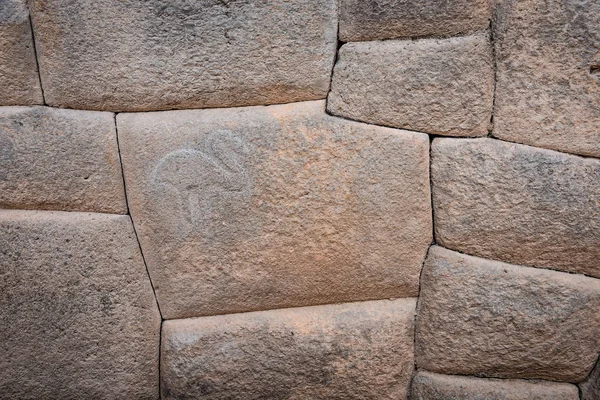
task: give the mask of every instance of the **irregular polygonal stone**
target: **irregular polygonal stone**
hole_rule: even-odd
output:
[[[10,208],[100,212],[125,214],[127,210],[113,114],[89,111],[64,110],[45,107],[1,107],[0,112],[0,208]]]
[[[437,242],[446,247],[474,255],[524,265],[543,267],[600,277],[600,161],[491,139],[442,139],[434,139],[432,150],[432,176],[436,234]]]
[[[253,398],[278,399],[405,399],[413,370],[414,299],[402,299],[268,311],[181,320],[164,321],[162,337],[161,374],[163,399],[244,399]]]
[[[576,386],[570,384],[541,381],[502,379],[488,379],[460,376],[450,376],[421,371],[414,377],[411,388],[411,400],[490,400],[494,399],[509,400],[579,400],[579,394]]]
[[[257,1],[233,0],[167,1],[160,0],[140,1],[107,0],[75,3],[69,0],[33,0],[31,12],[38,44],[39,60],[47,103],[54,106],[100,110],[133,111],[273,104],[325,98],[329,89],[331,71],[336,49],[337,8],[335,0],[279,0]]]
[[[590,374],[584,382],[579,385],[581,390],[581,400],[596,400],[600,399],[600,357],[594,368]]]
[[[600,156],[600,3],[596,0],[565,0],[557,1],[535,0],[499,0],[495,14],[495,24],[496,52],[498,61],[497,86],[494,119],[494,136],[512,141],[585,155]]]
[[[489,25],[490,13],[490,0],[449,0],[444,1],[432,0],[341,0],[340,7],[339,36],[343,42],[430,36],[442,36],[473,32],[486,29]]]
[[[43,103],[42,94],[39,79],[28,11],[25,0],[1,0],[0,5],[0,106],[7,105],[26,105]]]
[[[166,319],[347,301],[400,297],[416,297],[421,266],[432,237],[428,173],[428,139],[426,135],[350,122],[326,115],[323,101],[287,105],[217,110],[178,111],[142,114],[119,114],[117,118],[129,203],[162,310]]]
[[[348,43],[341,47],[333,75],[332,88],[328,100],[328,109],[332,114],[370,123],[450,136],[487,136],[491,115],[494,83],[492,58],[488,35],[482,34],[444,39],[425,39],[413,41],[395,41]]]
[[[580,382],[588,375],[596,360],[600,345],[600,280],[579,275],[519,266],[472,257],[434,246],[430,250],[423,270],[417,321],[416,346],[416,359],[418,367],[437,373],[493,377],[543,379],[570,382]]]
[[[0,210],[0,350],[3,355],[0,359],[0,385],[3,399],[158,399],[158,370],[160,317],[135,236],[130,218],[126,216],[98,214],[32,211]]]

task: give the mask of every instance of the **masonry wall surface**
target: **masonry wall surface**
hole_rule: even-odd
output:
[[[335,399],[600,400],[600,5],[597,0],[312,0],[128,0],[124,1],[0,0],[0,351],[0,399]]]

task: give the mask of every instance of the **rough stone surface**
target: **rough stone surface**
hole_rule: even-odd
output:
[[[0,112],[0,208],[39,209],[73,211],[87,211],[125,214],[127,210],[113,114],[89,111],[62,110],[45,107],[1,107]]]
[[[116,215],[36,211],[0,210],[0,352],[0,378],[1,398],[10,399],[158,399],[158,364],[160,317],[129,217]]]
[[[443,246],[470,254],[517,264],[549,268],[600,277],[600,161],[517,144],[507,143],[491,139],[441,139],[432,141],[432,176],[435,217],[436,241]]]
[[[413,41],[396,41],[347,43],[340,48],[338,61],[335,66],[331,92],[328,99],[328,110],[333,114],[360,121],[441,135],[456,136],[480,136],[487,135],[490,123],[494,85],[492,54],[488,35],[484,33],[477,35],[444,39],[424,39]]]
[[[9,105],[20,105],[41,104],[43,101],[35,57],[35,53],[28,12],[25,0],[1,0],[0,5],[0,106]]]
[[[495,14],[495,32],[498,61],[498,77],[494,123],[494,136],[507,140],[584,155],[600,156],[600,3],[596,0],[499,0]]]
[[[489,26],[490,12],[490,0],[452,0],[448,1],[430,0],[341,0],[340,7],[339,36],[343,42],[430,36],[443,36],[470,33],[480,30],[484,30]]]
[[[581,394],[581,400],[596,400],[600,399],[600,357],[594,368],[590,374],[585,381],[580,384]]]
[[[336,49],[337,6],[335,0],[270,0],[266,1],[226,0],[123,1],[113,0],[74,2],[67,0],[32,0],[32,16],[38,43],[39,60],[47,103],[54,106],[100,110],[133,111],[186,108],[225,107],[282,103],[325,98],[329,88],[331,71]]]
[[[168,319],[254,310],[395,297],[416,297],[421,265],[432,238],[428,172],[428,139],[426,135],[351,122],[325,115],[323,101],[287,105],[217,110],[176,111],[156,113],[119,114],[117,118],[129,203],[164,316]]]
[[[550,382],[545,381],[484,379],[471,377],[442,375],[428,372],[419,372],[413,380],[411,391],[411,400],[536,400],[579,400],[579,395],[577,387],[571,384]]]
[[[169,399],[358,399],[405,399],[413,370],[414,299],[402,299],[349,304],[300,308],[181,320],[166,321],[163,328],[161,372],[163,399]]]
[[[600,280],[579,275],[519,266],[472,257],[435,246],[430,249],[423,271],[417,321],[416,346],[416,361],[419,368],[439,373],[507,378],[543,379],[567,382],[579,382],[585,379],[595,363],[600,347]]]

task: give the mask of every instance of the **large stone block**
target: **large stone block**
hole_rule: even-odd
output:
[[[441,139],[432,141],[432,176],[436,239],[443,246],[474,255],[523,265],[543,267],[600,277],[600,161],[491,139]]]
[[[406,399],[413,368],[414,298],[349,304],[266,311],[232,315],[165,321],[162,336],[161,374],[163,399],[244,399],[253,398],[276,399]]]
[[[39,80],[28,10],[25,0],[1,0],[0,5],[0,106],[9,105],[26,105],[43,103],[42,93]]]
[[[113,114],[89,111],[62,110],[45,107],[1,107],[0,112],[0,208],[10,208],[100,212],[125,214],[127,209]]]
[[[595,363],[600,347],[600,280],[579,275],[519,266],[472,257],[434,246],[430,250],[422,275],[416,334],[416,359],[418,367],[437,373],[507,378],[543,379],[568,382],[579,382],[585,379]]]
[[[600,157],[600,2],[593,0],[498,0],[495,13],[495,33],[498,70],[493,136],[511,141],[584,155]]]
[[[334,118],[324,113],[324,101],[288,105],[216,110],[177,111],[154,113],[119,114],[117,118],[129,203],[162,310],[166,319],[337,302],[398,297],[417,297],[420,268],[432,238],[428,170],[428,139],[426,135],[367,125]]]
[[[394,41],[347,43],[340,48],[338,61],[335,65],[331,91],[328,100],[328,110],[332,114],[370,123],[441,135],[456,136],[483,136],[488,134],[493,100],[494,77],[492,56],[488,34],[483,33],[471,36],[442,39],[424,39],[413,41]]]
[[[484,30],[489,26],[490,12],[490,0],[449,0],[443,1],[433,0],[341,0],[340,7],[339,36],[343,42],[403,38],[410,38],[426,36],[442,36],[472,33],[478,30]]]
[[[594,368],[586,380],[579,385],[581,390],[581,400],[596,400],[600,399],[600,357]]]
[[[411,400],[491,400],[495,399],[510,400],[579,400],[579,395],[577,387],[571,384],[540,381],[504,379],[488,379],[460,376],[450,376],[420,371],[413,380],[411,390]]]
[[[227,0],[172,1],[156,0],[109,0],[78,2],[67,0],[32,0],[32,15],[38,46],[38,54],[46,101],[53,106],[99,110],[134,111],[272,104],[325,98],[329,89],[331,70],[336,50],[337,20],[337,0],[271,0],[261,1]]]
[[[0,379],[1,397],[10,399],[157,399],[160,317],[129,216],[37,211],[0,210],[0,352]]]

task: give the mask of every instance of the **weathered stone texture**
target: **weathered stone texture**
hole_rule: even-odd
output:
[[[428,139],[426,135],[346,121],[324,114],[324,101],[288,105],[217,110],[176,111],[142,114],[119,114],[117,119],[129,202],[162,310],[167,319],[347,301],[416,296],[421,265],[432,238],[428,172]]]
[[[600,280],[579,275],[513,265],[464,255],[435,246],[430,249],[422,275],[416,334],[416,359],[418,367],[438,373],[492,377],[543,379],[567,382],[579,382],[585,379],[595,363],[600,347]]]
[[[65,0],[32,0],[32,16],[38,42],[39,58],[46,99],[49,105],[100,110],[131,111],[272,104],[325,98],[329,89],[330,75],[336,49],[337,6],[335,0],[270,0],[266,1],[220,0],[131,1],[111,0],[76,2]]]
[[[494,123],[494,136],[512,141],[585,155],[600,156],[600,3],[596,0],[499,0],[495,14],[495,36],[497,44],[496,53],[498,57],[498,77]]]
[[[0,210],[0,352],[0,397],[9,399],[158,399],[158,369],[160,317],[129,217],[115,215],[35,211]]]
[[[596,400],[600,399],[600,357],[594,368],[586,380],[579,385],[581,390],[581,400]]]
[[[9,105],[26,105],[43,103],[42,95],[36,63],[34,46],[28,12],[25,0],[1,0],[0,5],[0,106]]]
[[[104,212],[126,214],[127,210],[113,114],[89,111],[62,110],[44,107],[1,107],[0,112],[0,208],[40,209],[51,210]]]
[[[339,36],[343,42],[431,36],[443,36],[470,33],[480,30],[484,30],[489,26],[490,12],[490,0],[449,0],[444,1],[434,0],[341,0],[340,7]]]
[[[486,379],[471,377],[442,375],[428,372],[419,372],[412,381],[411,400],[521,400],[579,400],[579,395],[577,387],[571,384],[540,381],[501,379]]]
[[[524,265],[543,267],[600,277],[600,161],[491,139],[440,139],[432,141],[432,176],[436,239],[443,246],[474,255]]]
[[[413,370],[414,299],[401,299],[337,305],[278,310],[182,320],[165,321],[162,336],[161,376],[163,399],[246,399],[253,398],[276,399],[405,399]]]
[[[490,122],[494,87],[492,55],[488,35],[483,33],[477,35],[444,39],[425,39],[413,41],[395,41],[348,43],[341,47],[333,75],[332,90],[328,99],[328,110],[333,114],[360,121],[441,135],[456,136],[480,136],[487,135]]]

